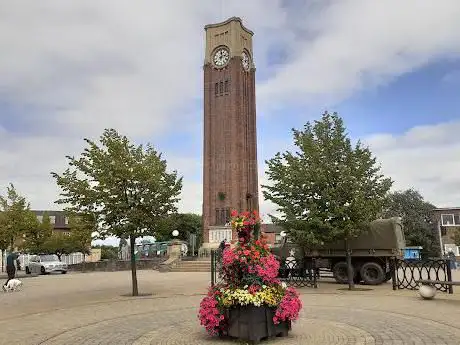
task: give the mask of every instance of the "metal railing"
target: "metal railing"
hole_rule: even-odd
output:
[[[452,274],[449,260],[443,259],[410,260],[403,260],[394,258],[392,261],[392,274],[393,290],[402,289],[417,290],[419,286],[418,280],[430,280],[444,282],[452,282]],[[439,283],[434,285],[438,291],[444,292],[453,293],[453,289],[452,285]]]

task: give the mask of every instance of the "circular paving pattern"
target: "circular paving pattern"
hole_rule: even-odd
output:
[[[296,344],[321,345],[401,345],[405,344],[416,345],[458,345],[460,338],[460,329],[427,319],[379,311],[353,309],[340,307],[304,306],[301,318],[293,324],[293,328],[288,337],[272,339],[262,343],[287,345]],[[41,343],[45,345],[79,344],[86,345],[99,344],[116,345],[120,344],[153,345],[238,344],[238,342],[208,336],[199,324],[196,314],[196,308],[187,308],[154,313],[133,315],[103,321],[78,328],[68,330]]]

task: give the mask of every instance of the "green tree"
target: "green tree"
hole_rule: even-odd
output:
[[[51,173],[62,191],[61,198],[57,203],[70,205],[67,210],[73,212],[87,214],[94,214],[99,227],[97,236],[102,239],[111,236],[122,238],[129,238],[131,254],[132,292],[134,296],[138,295],[136,264],[134,252],[136,238],[145,235],[154,235],[157,227],[161,225],[165,218],[177,211],[176,205],[182,186],[182,178],[178,178],[176,171],[167,173],[167,163],[157,151],[149,144],[145,147],[141,145],[137,146],[131,143],[127,137],[121,135],[113,129],[106,129],[100,138],[99,143],[85,138],[87,146],[79,158],[67,157],[70,166],[61,174]]]
[[[62,255],[68,255],[72,253],[77,251],[75,245],[72,241],[70,235],[65,234],[61,232],[53,232],[51,236],[47,239],[43,246],[42,252],[45,254],[54,254],[61,260]]]
[[[97,232],[97,226],[96,219],[90,214],[85,214],[77,215],[69,215],[69,226],[71,231],[70,234],[70,241],[74,247],[75,252],[80,252],[88,256],[91,252],[92,233]]]
[[[41,223],[38,221],[36,215],[32,212],[28,215],[31,217],[30,222],[35,224],[35,226],[30,228],[25,231],[24,236],[25,234],[24,241],[21,247],[25,250],[30,253],[39,253],[43,251],[45,242],[47,241],[52,234],[53,230],[53,226],[51,223],[50,218],[47,212],[44,212]]]
[[[424,200],[423,196],[417,191],[413,189],[409,189],[402,191],[398,191],[391,193],[387,196],[382,216],[385,217],[402,217],[406,241],[407,245],[412,246],[423,246],[422,254],[425,256],[440,256],[440,250],[438,237],[432,222],[432,212],[435,208],[434,205]]]
[[[95,249],[101,249],[101,260],[118,260],[118,248],[114,246],[104,245],[96,245],[92,247]]]
[[[173,238],[172,233],[173,230],[178,230],[179,234],[178,238],[187,242],[192,234],[197,235],[197,243],[200,243],[202,238],[202,216],[197,214],[191,213],[177,213],[179,214],[174,214],[169,217],[169,222],[165,224],[162,229],[155,234],[155,239],[158,241],[167,241]]]
[[[26,198],[18,194],[13,184],[10,184],[7,188],[7,192],[6,196],[0,196],[0,211],[3,215],[1,219],[0,231],[2,232],[1,239],[6,240],[11,251],[15,250],[16,241],[26,233],[37,226],[37,221],[35,216],[32,216],[30,209],[30,205],[26,200]]]
[[[347,257],[349,288],[354,289],[353,274],[349,241],[368,229],[371,221],[377,218],[382,209],[384,199],[392,184],[391,179],[383,176],[377,163],[370,150],[358,141],[354,146],[348,137],[343,121],[336,113],[330,114],[326,112],[319,121],[312,123],[308,122],[301,131],[293,129],[295,152],[277,153],[274,158],[267,161],[269,185],[263,185],[263,196],[277,205],[280,216],[271,219],[285,228],[294,241],[307,248],[313,248],[324,243],[340,239],[345,241]]]

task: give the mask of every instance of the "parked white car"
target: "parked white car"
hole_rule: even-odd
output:
[[[27,275],[32,273],[36,274],[40,274],[59,273],[66,274],[68,269],[67,264],[60,261],[57,255],[35,255],[30,258],[29,263],[25,267],[25,271]]]

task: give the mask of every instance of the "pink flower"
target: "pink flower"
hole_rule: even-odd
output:
[[[277,278],[279,270],[280,265],[278,261],[274,255],[270,254],[264,257],[260,258],[260,264],[254,266],[258,276],[262,278],[264,282],[269,283],[276,283],[278,282]]]
[[[216,299],[216,295],[217,291],[210,288],[206,297],[204,297],[200,304],[200,308],[199,310],[198,317],[200,320],[200,324],[203,325],[210,334],[213,335],[217,334],[220,327],[224,319],[224,315],[220,313],[218,307],[218,303]]]
[[[302,307],[302,303],[300,299],[298,294],[294,288],[288,288],[280,304],[276,310],[275,315],[273,318],[274,323],[278,324],[282,321],[294,321],[298,319],[299,313]]]

